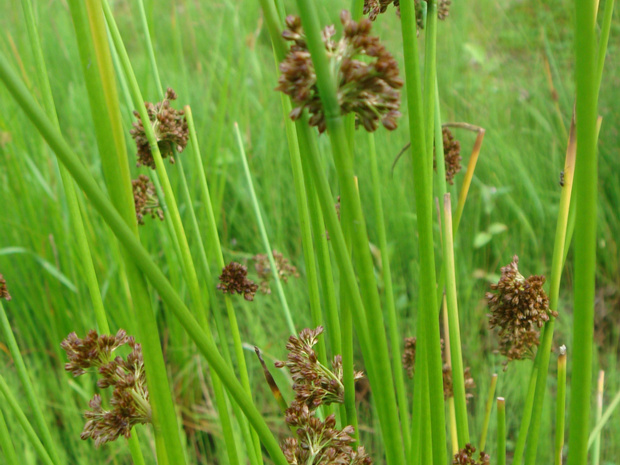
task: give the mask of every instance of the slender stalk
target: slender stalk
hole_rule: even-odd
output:
[[[17,464],[18,460],[10,433],[7,426],[1,407],[0,408],[0,447],[7,463]]]
[[[497,397],[497,419],[498,423],[497,430],[497,465],[506,465],[506,429],[505,406],[505,401],[503,397]]]
[[[605,372],[602,369],[599,373],[597,386],[596,409],[596,414],[595,416],[597,424],[601,420],[603,407],[604,380],[605,376]],[[599,465],[600,461],[601,435],[600,430],[595,437],[593,445],[592,460],[592,465]]]
[[[17,400],[10,390],[3,376],[0,373],[0,394],[4,396],[4,405],[9,407],[19,423],[22,427],[28,441],[41,461],[45,465],[55,465],[55,464],[49,454],[49,450],[45,447],[37,435],[34,429],[23,412]]]
[[[134,465],[145,465],[144,457],[141,450],[136,428],[134,427],[131,434],[130,438],[127,440]]]
[[[235,133],[249,190],[253,208],[256,216],[257,222],[265,250],[268,257],[278,294],[283,308],[285,319],[291,334],[297,334],[295,327],[287,301],[272,253],[272,250],[262,216],[258,199],[255,192],[249,167],[239,128],[237,123],[235,123]]]
[[[592,356],[596,259],[597,201],[597,167],[596,134],[597,113],[596,38],[594,23],[595,12],[590,0],[575,0],[575,6],[576,102],[577,138],[578,142],[575,172],[576,210],[575,243],[579,245],[574,248],[574,299],[573,346],[579,348],[573,353],[572,373],[579,373],[571,379],[571,397],[569,410],[570,426],[568,465],[579,465],[587,462],[587,448],[590,411],[590,395],[592,380]]]
[[[279,465],[286,465],[287,462],[276,440],[261,415],[212,341],[202,329],[148,253],[140,243],[132,230],[98,186],[90,173],[45,116],[19,78],[9,66],[4,56],[0,52],[0,79],[51,147],[61,161],[67,168],[77,183],[84,191],[94,207],[101,215],[125,249],[127,254],[150,281],[168,307],[179,321],[198,348],[220,377],[224,384],[258,433],[264,445],[274,462]],[[178,428],[174,434],[178,438]]]
[[[597,56],[596,79],[597,84],[596,86],[600,91],[605,60],[613,13],[614,7],[614,0],[607,0],[605,3],[605,8],[601,27],[601,31]]]
[[[536,360],[532,366],[525,403],[523,407],[520,426],[512,462],[513,465],[521,465],[521,464],[525,450],[526,441],[528,437],[528,432],[530,427],[536,387],[536,382],[538,375],[538,366]]]
[[[485,414],[479,443],[479,447],[480,451],[485,451],[486,442],[488,430],[493,403],[498,376],[497,374],[493,374],[491,378],[491,382],[489,388],[487,399],[485,406]]]
[[[566,386],[566,360],[567,358],[565,346],[560,346],[560,354],[558,358],[557,386],[556,403],[555,441],[555,451],[554,455],[555,459],[555,465],[562,465],[562,453],[564,444],[565,424],[565,408]]]
[[[444,402],[442,385],[443,381],[439,337],[439,325],[437,314],[436,275],[433,236],[432,165],[432,147],[427,147],[428,125],[433,125],[434,120],[423,114],[415,15],[413,2],[402,2],[401,7],[401,19],[405,64],[411,141],[418,141],[412,145],[413,175],[418,226],[420,269],[420,293],[421,297],[420,318],[424,332],[429,344],[428,386],[432,405],[430,423],[421,428],[432,428],[432,440],[435,463],[447,463]],[[425,83],[434,83],[434,76],[430,69]],[[431,92],[429,99],[434,96],[435,86],[430,84]],[[431,9],[436,12],[436,2],[431,2]],[[426,40],[435,40],[432,36]]]
[[[588,441],[588,448],[592,447],[594,443],[595,439],[601,432],[603,428],[609,420],[615,409],[620,403],[620,390],[614,397],[605,411],[595,426],[590,434]]]
[[[462,358],[456,285],[456,279],[454,257],[454,250],[450,194],[446,193],[444,197],[444,203],[443,210],[444,214],[443,229],[443,247],[444,265],[446,269],[446,298],[448,313],[448,320],[450,343],[450,356],[452,367],[452,374],[456,420],[458,436],[458,446],[461,450],[469,441],[469,434],[463,364]]]

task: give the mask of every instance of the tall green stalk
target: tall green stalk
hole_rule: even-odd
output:
[[[18,463],[17,457],[11,436],[9,431],[2,411],[2,407],[0,407],[0,447],[7,463]]]
[[[566,364],[567,358],[565,346],[560,346],[560,355],[558,356],[557,381],[556,408],[555,435],[554,451],[555,465],[562,465],[562,453],[564,444],[565,424],[566,376]]]
[[[497,465],[506,465],[506,425],[505,402],[504,398],[498,396],[497,401],[497,453]]]
[[[490,385],[485,406],[485,414],[479,443],[479,447],[480,451],[485,451],[486,442],[488,430],[493,403],[498,376],[497,374],[493,374],[492,376]]]
[[[595,416],[595,420],[597,424],[601,420],[603,408],[604,381],[605,377],[605,373],[602,369],[599,374],[597,385],[596,407]],[[599,465],[600,461],[601,445],[601,435],[600,430],[595,438],[593,446],[592,457],[592,465]]]
[[[410,137],[412,141],[413,175],[418,226],[420,266],[420,287],[421,303],[419,315],[421,325],[428,343],[428,386],[432,406],[430,423],[421,428],[432,428],[432,435],[434,462],[443,464],[447,461],[442,367],[439,338],[439,324],[437,316],[436,276],[433,233],[432,164],[432,147],[427,147],[428,127],[434,124],[432,117],[423,113],[415,14],[413,2],[402,2],[401,7],[401,20],[406,76],[410,130]],[[433,79],[427,78],[426,82],[432,89],[432,103],[434,107],[434,74],[429,72]],[[436,12],[436,2],[431,2],[431,8],[431,10]],[[434,40],[433,36],[426,40]]]
[[[576,103],[577,137],[577,156],[575,170],[576,215],[574,261],[574,299],[573,344],[578,350],[574,351],[572,359],[572,373],[579,374],[571,379],[571,396],[569,414],[571,422],[568,445],[569,449],[568,465],[578,465],[586,463],[590,413],[590,399],[592,380],[592,355],[596,260],[597,200],[597,151],[596,146],[597,96],[595,13],[592,0],[575,0],[575,7]]]

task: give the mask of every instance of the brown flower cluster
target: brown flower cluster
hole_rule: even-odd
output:
[[[364,8],[363,12],[368,15],[371,21],[375,21],[379,14],[385,13],[389,5],[393,4],[396,9],[398,16],[400,16],[400,0],[364,0]],[[424,29],[424,7],[422,3],[426,3],[426,0],[414,0],[414,5],[417,25],[419,29]],[[440,20],[445,20],[449,14],[449,8],[451,4],[451,0],[437,0],[438,18]]]
[[[223,293],[238,294],[243,294],[245,300],[252,301],[259,287],[255,283],[247,278],[247,267],[236,262],[232,262],[225,266],[220,277],[219,275],[220,284],[217,285],[217,289],[221,290]]]
[[[289,353],[286,362],[278,361],[274,364],[279,368],[288,367],[294,382],[293,387],[296,397],[286,411],[285,422],[297,434],[297,438],[288,438],[280,445],[289,464],[313,464],[370,465],[372,461],[365,451],[364,447],[359,447],[355,451],[351,446],[354,429],[351,425],[340,430],[336,429],[335,414],[330,415],[322,422],[316,415],[316,410],[321,404],[344,403],[344,393],[342,359],[340,355],[335,356],[330,370],[319,362],[313,347],[318,341],[318,337],[323,331],[321,325],[314,330],[306,328],[300,332],[299,337],[291,336],[286,346]],[[362,379],[362,372],[355,372],[355,381]]]
[[[6,284],[6,282],[2,274],[0,274],[0,299],[4,299],[8,301],[12,300],[11,296],[8,291]]]
[[[151,410],[142,354],[141,345],[136,343],[132,336],[128,336],[124,330],[120,329],[115,336],[109,335],[99,335],[92,329],[83,340],[74,333],[70,333],[60,346],[65,350],[69,361],[65,366],[65,370],[69,371],[76,377],[90,371],[96,371],[100,377],[97,383],[99,388],[113,387],[109,410],[103,409],[101,396],[97,393],[89,403],[90,409],[84,414],[87,421],[81,434],[81,439],[93,438],[97,447],[107,442],[116,440],[119,436],[130,437],[133,426],[151,422]],[[125,359],[119,356],[113,358],[112,352],[126,343],[132,349]]]
[[[287,411],[286,422],[292,429],[296,430],[297,438],[288,438],[283,441],[281,447],[289,464],[325,465],[329,464],[350,465],[371,465],[372,461],[363,447],[358,447],[356,451],[350,446],[354,441],[353,437],[354,429],[351,425],[340,430],[336,428],[335,414],[331,414],[323,421],[316,417],[309,407],[305,404],[294,402]]]
[[[406,371],[409,377],[412,378],[414,373],[417,341],[416,337],[406,337],[404,340],[404,348],[402,358],[403,367]],[[452,370],[449,365],[445,363],[444,344],[443,338],[441,340],[442,358],[444,362],[442,369],[443,379],[444,398],[447,399],[454,396],[453,389],[453,385]],[[464,369],[464,381],[466,393],[466,400],[473,398],[473,394],[470,392],[466,392],[473,390],[476,386],[471,374],[471,370],[469,366]]]
[[[158,218],[163,221],[164,217],[163,211],[160,207],[159,200],[156,194],[155,189],[153,184],[146,175],[140,175],[137,179],[132,181],[133,196],[137,220],[139,225],[144,225],[144,217],[149,215],[153,218]]]
[[[172,89],[168,87],[164,100],[155,104],[148,102],[144,103],[155,135],[162,158],[169,158],[171,163],[174,163],[174,150],[180,153],[184,150],[188,142],[189,136],[188,125],[183,110],[172,109],[169,102],[177,99],[177,95]],[[130,133],[136,144],[138,152],[138,159],[137,166],[145,166],[155,169],[155,164],[142,120],[138,112],[134,111],[137,121],[133,122],[133,127]]]
[[[271,292],[269,282],[273,276],[270,265],[269,259],[266,254],[258,254],[252,257],[252,259],[255,263],[254,265],[260,281],[259,286],[260,291],[264,294],[270,294]],[[289,277],[293,277],[297,278],[300,276],[295,266],[294,266],[280,253],[276,250],[272,250],[272,255],[275,263],[279,278],[287,284]]]
[[[322,404],[344,403],[344,393],[342,359],[339,354],[334,357],[331,370],[323,365],[318,359],[313,347],[318,341],[318,336],[323,333],[324,328],[320,326],[313,330],[306,328],[299,333],[299,337],[291,336],[286,346],[289,353],[285,362],[281,361],[276,361],[276,367],[281,368],[286,366],[289,370],[294,381],[293,388],[296,394],[296,402],[307,405],[312,411]],[[355,380],[361,379],[364,375],[360,372],[355,372]]]
[[[445,174],[446,180],[449,184],[453,184],[455,175],[462,170],[461,162],[462,158],[460,153],[461,151],[460,142],[456,140],[450,130],[444,127],[442,130],[443,138],[443,145],[445,165]],[[436,158],[434,161],[434,167],[436,170]]]
[[[364,6],[363,13],[368,15],[368,16],[371,21],[375,21],[379,14],[385,13],[389,5],[393,3],[395,8],[397,8],[397,13],[400,17],[400,0],[364,0]]]
[[[479,452],[479,457],[476,461],[474,454],[477,449],[470,444],[466,444],[464,448],[460,450],[456,455],[455,453],[452,463],[454,465],[490,465],[490,456],[483,451]]]
[[[501,269],[501,277],[498,283],[491,285],[491,292],[486,292],[486,297],[490,311],[489,322],[491,328],[499,328],[500,347],[499,352],[508,358],[505,364],[513,360],[520,360],[534,355],[534,348],[538,346],[540,329],[551,316],[557,317],[557,312],[549,309],[549,300],[543,288],[545,277],[536,275],[531,276],[526,279],[521,275],[517,266],[519,258],[515,255],[511,263]]]
[[[397,62],[376,37],[370,36],[371,22],[365,18],[357,22],[352,20],[349,12],[343,11],[340,17],[344,29],[343,36],[339,41],[334,41],[335,29],[333,25],[323,29],[323,39],[329,60],[335,70],[338,87],[338,99],[341,114],[355,113],[356,126],[360,124],[369,132],[375,131],[380,123],[389,130],[396,130],[400,104],[400,94],[398,90],[404,85],[399,75]],[[295,106],[289,116],[294,120],[298,119],[306,107],[311,115],[309,122],[311,126],[317,126],[320,133],[326,131],[326,117],[318,91],[316,74],[307,45],[300,18],[290,15],[286,20],[287,29],[283,33],[283,37],[293,43],[287,56],[280,66],[281,75],[276,89],[290,96]]]

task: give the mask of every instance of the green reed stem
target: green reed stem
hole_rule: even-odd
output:
[[[535,360],[532,366],[525,403],[523,407],[521,421],[512,462],[513,465],[521,465],[525,448],[526,441],[528,437],[528,432],[530,427],[536,387],[536,381],[539,373],[537,361]]]
[[[66,142],[45,116],[15,72],[9,67],[4,55],[0,52],[0,78],[18,103],[72,175],[76,182],[85,192],[94,207],[101,215],[133,261],[150,281],[168,307],[183,326],[192,340],[196,343],[198,349],[212,366],[257,431],[272,459],[277,465],[288,465],[276,439],[231,369],[220,354],[212,340],[206,334],[139,241],[132,230],[97,185],[92,176]],[[178,428],[174,434],[178,440]]]
[[[401,21],[405,61],[406,79],[411,140],[418,142],[412,145],[413,175],[418,226],[420,266],[420,293],[421,297],[420,320],[424,332],[423,337],[428,337],[429,349],[428,384],[432,408],[430,425],[426,424],[421,428],[432,428],[434,462],[443,464],[447,462],[446,448],[445,415],[443,392],[442,360],[440,352],[438,310],[436,289],[436,275],[433,236],[432,160],[432,145],[428,147],[427,140],[429,136],[428,129],[434,122],[432,115],[424,114],[422,109],[421,86],[414,6],[412,2],[402,2],[401,7]],[[426,103],[434,106],[435,78],[433,70],[427,69],[426,87],[428,92]],[[436,12],[436,2],[431,2],[431,11]],[[427,40],[434,41],[435,37],[431,35]],[[434,67],[434,60],[431,61],[428,66]],[[433,18],[431,23],[437,19]]]
[[[555,465],[562,465],[562,452],[564,444],[565,424],[566,373],[566,362],[567,358],[565,346],[560,346],[560,355],[558,356],[557,377],[556,411],[554,453]]]
[[[506,424],[505,405],[505,401],[503,397],[498,397],[497,400],[497,453],[497,465],[506,465]]]
[[[135,426],[132,430],[131,435],[127,441],[129,446],[130,452],[132,459],[134,465],[145,465],[144,458],[140,446],[140,444]]]
[[[600,90],[607,48],[614,8],[614,0],[607,0],[605,3],[605,8],[601,27],[601,31],[597,56],[596,79],[597,84],[596,88]]]
[[[402,338],[398,316],[395,305],[390,260],[385,223],[385,218],[381,196],[382,188],[378,167],[374,134],[369,133],[368,138],[370,163],[371,167],[372,189],[376,221],[377,234],[381,255],[385,300],[385,304],[388,322],[389,337],[391,345],[392,363],[400,414],[400,418],[406,456],[409,460],[411,456],[411,431],[409,413],[409,405],[402,366],[402,354],[401,350]]]
[[[604,381],[605,373],[602,369],[599,373],[598,381],[597,385],[596,410],[595,418],[597,423],[601,420],[603,407]],[[593,445],[592,458],[592,465],[599,465],[600,461],[601,443],[601,434],[600,430],[595,437]]]
[[[495,397],[495,391],[497,383],[498,375],[494,373],[491,378],[491,382],[489,388],[487,396],[487,400],[485,406],[485,414],[479,443],[479,447],[480,451],[485,451],[486,442],[488,431],[488,427],[490,422],[490,418]]]
[[[4,456],[6,463],[11,464],[17,464],[18,461],[14,446],[2,411],[2,407],[0,407],[0,447]]]
[[[567,230],[573,183],[573,177],[575,170],[575,137],[574,124],[571,123],[564,170],[564,184],[561,195],[556,230],[549,291],[549,308],[558,311],[560,285],[563,267],[563,259]],[[535,465],[538,442],[541,435],[541,420],[546,388],[547,374],[553,339],[554,323],[555,318],[551,315],[549,320],[545,325],[535,362],[538,366],[537,378],[531,423],[527,439],[526,465]]]
[[[243,164],[244,172],[250,193],[252,204],[256,217],[262,241],[267,254],[278,294],[283,308],[285,319],[291,334],[297,334],[295,327],[287,301],[272,253],[273,249],[271,247],[260,209],[260,206],[255,192],[251,175],[238,125],[235,122],[235,134]]]
[[[404,464],[403,440],[398,418],[398,412],[388,347],[373,263],[368,244],[368,237],[364,218],[354,177],[352,156],[347,140],[344,121],[340,114],[340,107],[337,96],[336,83],[330,69],[314,4],[311,0],[296,0],[307,38],[307,42],[314,66],[328,131],[332,146],[333,157],[339,179],[342,196],[349,204],[352,223],[351,229],[352,235],[353,253],[359,266],[360,291],[364,300],[362,308],[366,311],[368,322],[367,329],[372,338],[373,357],[377,360],[373,368],[378,371],[370,378],[375,380],[374,390],[377,396],[377,407],[386,448],[387,461],[395,465]],[[320,198],[324,215],[328,214],[326,210],[333,210],[333,206],[328,207],[324,198]],[[352,311],[360,309],[352,302]],[[328,227],[333,238],[329,215]],[[340,254],[346,253],[346,245]],[[338,258],[339,263],[343,264],[342,259]],[[349,256],[345,260],[351,262]],[[358,286],[354,285],[351,290]]]
[[[462,358],[456,283],[452,221],[450,194],[446,193],[443,200],[443,249],[444,265],[446,269],[446,297],[448,312],[449,337],[450,343],[449,347],[451,360],[454,397],[459,449],[464,448],[466,444],[470,442],[468,422],[463,363]]]
[[[576,215],[574,259],[574,299],[573,346],[579,349],[573,352],[572,373],[578,373],[571,379],[571,397],[569,411],[570,425],[568,465],[579,465],[587,462],[587,448],[590,412],[590,398],[592,379],[592,355],[595,285],[596,259],[597,192],[597,152],[596,147],[597,95],[596,56],[595,12],[591,0],[575,0],[575,5],[576,101],[577,138],[578,142],[575,172]]]
[[[4,397],[4,405],[10,408],[17,420],[24,430],[26,438],[43,464],[46,465],[56,465],[49,454],[49,450],[45,447],[41,441],[19,405],[18,401],[11,392],[3,376],[0,373],[0,392]]]

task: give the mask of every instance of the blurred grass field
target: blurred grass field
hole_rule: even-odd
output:
[[[531,362],[512,363],[504,373],[500,357],[492,353],[497,343],[486,322],[485,289],[516,253],[523,274],[549,274],[562,171],[574,95],[572,43],[572,4],[566,0],[539,2],[479,0],[453,3],[449,19],[439,24],[438,73],[443,122],[463,121],[485,128],[486,136],[455,247],[464,361],[471,368],[477,387],[469,408],[474,412],[473,437],[478,437],[490,375],[499,372],[498,392],[506,398],[509,451],[519,424]],[[226,257],[239,261],[264,252],[233,134],[233,122],[240,124],[271,243],[298,267],[303,277],[289,282],[285,289],[298,328],[310,325],[301,242],[293,187],[271,44],[263,26],[258,1],[150,0],[146,4],[164,86],[171,86],[179,95],[179,105],[192,105]],[[0,270],[7,280],[13,300],[6,308],[43,404],[54,416],[49,421],[69,464],[130,463],[125,444],[120,441],[97,450],[79,439],[83,410],[93,389],[91,380],[74,380],[62,370],[65,360],[58,344],[71,330],[83,334],[95,325],[54,157],[4,87],[0,86]],[[620,242],[620,64],[620,21],[615,15],[598,109],[603,118],[600,136],[598,246],[595,371],[606,370],[606,402],[619,390]],[[65,1],[35,2],[39,29],[63,134],[95,176],[101,179],[100,157],[95,140],[71,19]],[[416,220],[408,157],[403,157],[391,172],[393,159],[409,141],[404,115],[396,132],[376,132],[397,304],[403,323],[403,335],[415,335],[418,273],[415,228]],[[210,399],[202,397],[205,367],[178,323],[164,312],[158,298],[153,294],[164,338],[163,342],[181,418],[193,441],[187,451],[192,464],[203,458],[220,464],[221,436]],[[128,296],[117,242],[86,200],[81,203],[106,307],[115,328],[128,326]],[[239,317],[244,342],[262,347],[268,357],[282,358],[288,333],[276,293],[242,304]],[[0,47],[36,94],[37,83],[20,5],[8,0],[0,0]],[[113,1],[113,7],[146,100],[158,102],[132,1]],[[142,239],[177,289],[184,289],[182,273],[163,223],[153,220],[140,229]],[[255,357],[247,352],[255,398],[275,431],[284,427]],[[570,371],[571,337],[571,256],[569,252],[554,346],[567,345]],[[620,417],[617,412],[603,430],[601,464],[620,464]],[[374,233],[367,162],[363,142],[355,150],[362,203],[367,206],[371,241]],[[372,29],[399,51],[399,20],[391,9]],[[16,446],[24,455],[23,465],[37,463],[13,417],[7,416]],[[0,368],[17,394],[20,386],[8,352],[0,340]],[[540,463],[552,463],[552,435],[541,438]],[[362,424],[367,450],[380,441],[373,424]],[[337,13],[349,3],[334,0],[329,11],[322,11],[325,21],[337,23]],[[465,165],[475,136],[458,130]],[[546,402],[542,430],[551,432],[555,403]],[[197,175],[186,165],[192,195],[199,199]],[[123,108],[128,135],[132,120],[130,99]],[[550,370],[548,396],[554,394],[555,370]],[[463,178],[457,174],[453,196]],[[169,166],[173,184],[175,167]],[[369,402],[360,392],[359,402]]]

